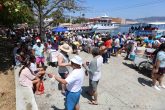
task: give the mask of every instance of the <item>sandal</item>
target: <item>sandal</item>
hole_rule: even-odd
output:
[[[88,102],[89,104],[94,105],[98,105],[98,103],[92,100],[93,101]]]

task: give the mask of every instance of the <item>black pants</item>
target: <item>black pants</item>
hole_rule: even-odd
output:
[[[108,61],[108,59],[107,52],[102,54],[103,59],[103,63],[107,63]]]

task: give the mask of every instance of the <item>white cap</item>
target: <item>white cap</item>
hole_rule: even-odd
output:
[[[41,42],[40,39],[37,39],[36,42]]]
[[[75,56],[71,59],[71,63],[72,62],[81,66],[83,62],[81,57],[77,56]]]

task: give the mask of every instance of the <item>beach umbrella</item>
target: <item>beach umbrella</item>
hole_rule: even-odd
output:
[[[63,27],[57,27],[52,30],[54,32],[64,32],[68,31],[67,28]]]

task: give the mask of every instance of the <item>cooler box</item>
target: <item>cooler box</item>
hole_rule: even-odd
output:
[[[55,50],[51,50],[49,54],[49,56],[48,65],[53,67],[57,67],[58,65],[58,59],[57,58],[59,54],[59,52]]]
[[[59,54],[60,53],[56,50],[52,50],[51,48],[49,55],[49,62],[57,62],[57,57]]]

